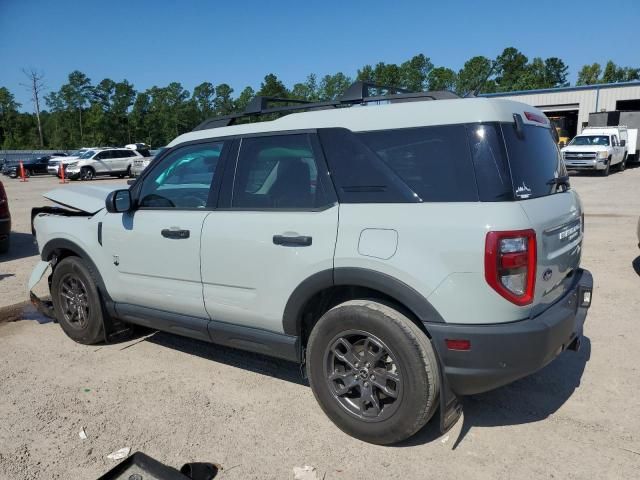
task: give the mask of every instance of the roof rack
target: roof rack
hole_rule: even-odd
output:
[[[262,96],[256,96],[248,104],[243,113],[233,114],[207,119],[195,127],[193,131],[229,126],[235,124],[238,119],[257,117],[270,114],[289,113],[299,111],[349,107],[353,105],[383,102],[395,103],[449,99],[456,99],[461,98],[452,92],[446,91],[436,91],[414,92],[401,88],[376,84],[371,82],[357,81],[352,84],[341,97],[335,100],[320,102],[312,102],[304,100]],[[369,95],[372,89],[388,92],[385,94]],[[278,106],[269,106],[274,104]]]

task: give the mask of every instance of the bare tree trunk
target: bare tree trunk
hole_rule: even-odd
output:
[[[29,82],[28,84],[21,84],[31,92],[32,96],[32,100],[34,104],[36,113],[37,123],[39,136],[40,146],[42,149],[44,146],[43,133],[40,114],[40,98],[42,93],[45,88],[45,85],[43,81],[44,77],[44,73],[38,71],[33,68],[27,69],[23,68],[22,71],[24,75],[28,78]]]
[[[83,143],[83,138],[82,119],[82,109],[80,106],[79,111],[79,119],[80,137],[80,142]]]

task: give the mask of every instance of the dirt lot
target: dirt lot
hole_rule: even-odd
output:
[[[293,478],[292,467],[313,464],[326,479],[368,476],[379,478],[639,478],[640,466],[640,287],[638,251],[635,228],[640,209],[640,167],[606,177],[580,176],[572,178],[572,186],[580,192],[586,209],[586,236],[582,264],[593,272],[595,283],[594,302],[585,326],[585,340],[580,353],[567,352],[539,373],[496,391],[464,399],[464,416],[445,437],[439,435],[434,421],[409,442],[389,448],[365,444],[343,434],[324,416],[295,365],[161,333],[151,333],[120,344],[88,347],[75,344],[64,336],[59,326],[29,312],[18,316],[22,320],[7,322],[8,310],[0,314],[0,479],[95,478],[117,464],[105,456],[122,447],[140,450],[174,467],[189,461],[213,461],[223,465],[222,479]],[[28,210],[43,201],[38,194],[57,185],[54,178],[37,178],[26,184],[5,180],[15,224],[15,250],[0,263],[0,306],[24,300],[25,284],[37,254],[29,236]],[[82,427],[86,429],[86,441],[77,436]]]

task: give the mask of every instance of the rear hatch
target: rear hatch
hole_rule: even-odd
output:
[[[583,220],[581,203],[576,192],[562,184],[562,180],[568,180],[566,169],[548,128],[529,124],[522,125],[519,133],[514,125],[503,124],[502,129],[515,196],[519,204],[531,222],[531,226],[536,231],[537,247],[537,260],[536,281],[532,315],[537,315],[559,299],[573,286],[574,276],[580,264],[583,235]]]

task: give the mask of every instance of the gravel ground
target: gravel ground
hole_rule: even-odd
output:
[[[117,464],[105,455],[123,447],[142,451],[174,467],[189,461],[211,461],[223,465],[222,479],[291,478],[294,466],[313,465],[326,479],[371,476],[378,478],[639,478],[640,466],[640,368],[639,279],[640,263],[635,228],[640,209],[640,167],[602,178],[587,175],[572,177],[572,186],[580,192],[587,212],[583,264],[595,277],[594,302],[586,323],[583,347],[579,353],[567,352],[537,374],[492,392],[463,399],[464,416],[446,436],[440,436],[434,420],[408,442],[391,448],[369,445],[344,435],[324,416],[294,364],[151,331],[124,343],[89,347],[76,344],[65,337],[59,327],[27,309],[0,309],[0,479],[95,478]],[[37,178],[26,184],[5,180],[15,224],[16,250],[0,262],[0,305],[14,304],[25,299],[25,284],[36,255],[29,235],[28,209],[43,203],[39,194],[55,186],[55,178]],[[77,434],[83,427],[89,437],[83,441]]]

